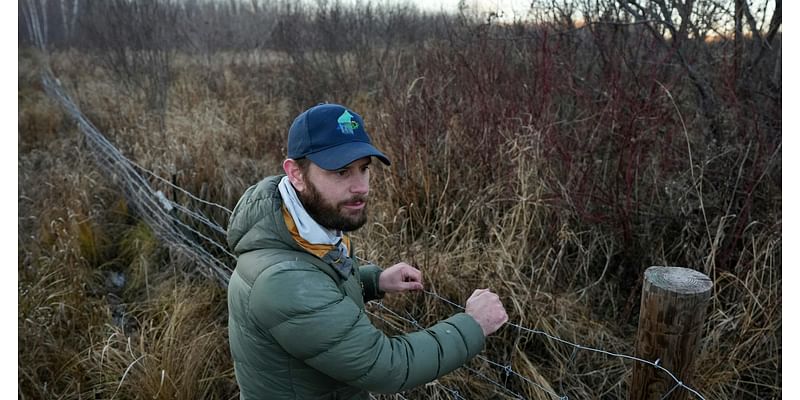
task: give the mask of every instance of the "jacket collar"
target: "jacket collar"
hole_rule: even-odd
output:
[[[312,243],[307,240],[300,234],[292,216],[285,204],[282,207],[283,218],[287,229],[296,243],[302,248],[308,252],[316,256],[335,268],[342,276],[345,280],[351,274],[354,264],[352,259],[348,256],[347,251],[352,248],[349,235],[344,234],[340,240],[344,247],[339,244],[326,244]]]

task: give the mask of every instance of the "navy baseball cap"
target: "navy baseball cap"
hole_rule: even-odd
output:
[[[390,165],[389,159],[381,152],[373,146],[364,126],[361,116],[342,105],[326,103],[315,106],[303,112],[295,119],[290,128],[288,138],[288,158],[294,159],[307,158],[323,169],[330,170],[336,170],[344,167],[356,160],[373,155],[386,165]]]

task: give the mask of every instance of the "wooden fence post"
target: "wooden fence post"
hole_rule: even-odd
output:
[[[652,266],[645,271],[635,356],[650,361],[661,360],[657,363],[670,371],[680,380],[689,386],[694,372],[693,361],[698,350],[713,282],[703,273],[688,268]],[[676,385],[675,381],[664,372],[650,365],[635,362],[629,400],[646,400],[657,399],[682,400],[692,398],[686,389],[680,388],[670,391]]]

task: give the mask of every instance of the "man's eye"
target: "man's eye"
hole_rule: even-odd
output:
[[[336,171],[336,174],[341,177],[343,177],[347,175],[348,171],[346,170],[338,170],[340,171]]]

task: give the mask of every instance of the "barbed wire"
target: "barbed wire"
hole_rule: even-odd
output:
[[[155,234],[180,252],[204,266],[199,272],[223,284],[227,284],[232,269],[183,232],[188,231],[219,249],[229,256],[234,256],[223,245],[173,216],[163,203],[164,196],[153,190],[150,185],[136,170],[132,162],[122,155],[116,147],[107,140],[91,122],[87,119],[53,76],[51,70],[45,69],[42,79],[43,86],[47,94],[58,102],[62,108],[77,124],[79,130],[87,140],[87,144],[99,167],[122,187],[124,194],[132,207],[153,230]],[[198,214],[189,214],[190,218],[197,219]]]
[[[221,226],[200,212],[192,210],[176,202],[165,197],[160,191],[155,193],[157,194],[161,193],[160,199],[165,207],[169,210],[170,207],[175,209],[193,218],[212,229],[214,231],[223,235],[227,235],[227,231]]]
[[[217,242],[169,214],[169,207],[164,207],[163,195],[159,196],[160,192],[155,192],[135,169],[147,170],[123,156],[81,112],[77,106],[65,92],[51,71],[47,57],[46,35],[42,34],[42,27],[39,9],[44,6],[33,1],[27,1],[22,4],[23,15],[28,19],[30,32],[36,45],[42,52],[45,62],[42,81],[45,92],[59,103],[64,111],[74,120],[86,139],[92,154],[100,167],[121,185],[130,204],[153,230],[155,234],[178,251],[206,267],[198,272],[223,284],[227,283],[231,269],[201,246],[189,238],[180,230],[185,229],[204,239],[231,255],[224,246],[219,246]],[[198,219],[199,213],[190,213],[191,218]],[[177,207],[180,211],[185,208]],[[42,16],[46,14],[42,9]]]
[[[138,164],[133,161],[126,158],[126,160],[157,180],[158,180],[172,188],[179,191],[184,194],[191,199],[206,205],[212,206],[217,208],[225,212],[229,215],[232,214],[232,210],[231,210],[224,206],[219,204],[196,196],[187,190],[175,184],[164,178],[152,171]]]
[[[532,381],[513,370],[513,368],[509,365],[502,365],[482,356],[479,355],[475,357],[489,363],[491,365],[499,367],[506,373],[514,375],[533,385],[547,394],[556,399],[562,399],[566,400],[568,396],[562,396]],[[417,320],[410,316],[407,318],[385,306],[382,301],[374,301],[371,303],[376,305],[383,310],[396,317],[404,321],[409,323],[420,330],[424,330],[426,328],[419,324]],[[525,396],[512,391],[504,386],[489,378],[479,372],[472,369],[465,365],[464,368],[465,368],[478,375],[488,382],[501,387],[506,391],[510,392],[515,397],[524,400]],[[378,316],[378,318],[386,322],[386,320]],[[396,327],[392,326],[393,328],[397,329]]]
[[[556,398],[565,400],[568,399],[568,396],[561,396],[556,393],[549,390],[543,386],[537,383],[518,373],[512,369],[510,365],[504,365],[500,364],[478,354],[476,357],[477,358],[502,369],[506,375],[513,375],[521,379],[527,383],[536,387],[540,389],[550,395]],[[562,389],[563,392],[563,386]]]
[[[616,353],[579,344],[563,339],[557,337],[543,331],[529,328],[509,321],[506,324],[522,331],[538,335],[542,335],[552,340],[569,345],[579,350],[584,350],[635,361],[649,365],[666,373],[676,384],[665,396],[666,396],[678,387],[682,387],[690,392],[700,399],[706,400],[701,394],[687,385],[675,376],[672,372],[660,365],[660,359],[651,361],[625,354]],[[425,294],[431,296],[459,309],[465,310],[464,307],[449,300],[431,291],[423,290]]]
[[[428,384],[430,385],[439,386],[447,391],[454,399],[459,400],[468,400],[461,396],[459,391],[444,385],[437,380],[433,381]],[[405,333],[403,330],[395,326],[385,319],[379,315],[368,310],[365,310],[366,313],[380,320],[397,331],[401,333]],[[370,302],[373,304],[378,304],[382,307],[385,307],[379,302]],[[402,316],[400,316],[392,311],[393,314],[397,316],[404,319]],[[384,309],[391,311],[390,309],[386,308]]]

